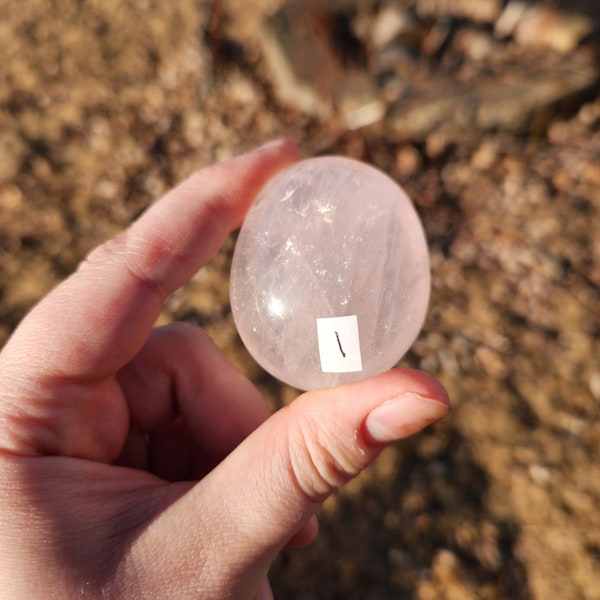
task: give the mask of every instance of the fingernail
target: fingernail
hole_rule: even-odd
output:
[[[279,146],[281,146],[290,141],[286,138],[278,138],[265,143],[259,146],[250,152],[261,152],[268,151]]]
[[[446,415],[449,409],[447,404],[409,392],[407,392],[385,402],[374,409],[368,416],[365,422],[365,428],[375,442],[385,443],[397,440],[413,434],[435,421]]]

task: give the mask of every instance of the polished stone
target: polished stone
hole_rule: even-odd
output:
[[[302,161],[284,171],[268,183],[251,208],[241,229],[234,254],[231,275],[231,302],[234,319],[243,342],[256,361],[272,375],[297,388],[307,390],[349,382],[382,372],[395,365],[408,349],[418,334],[426,314],[430,289],[430,275],[427,245],[423,229],[412,203],[400,187],[384,173],[365,163],[343,157],[321,157]]]

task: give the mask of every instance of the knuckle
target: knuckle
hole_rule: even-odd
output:
[[[100,266],[115,260],[120,260],[127,251],[127,232],[124,231],[112,238],[107,240],[95,248],[88,254],[80,265],[80,269],[86,269],[91,267]]]
[[[162,297],[168,295],[168,290],[163,289],[159,278],[154,275],[152,265],[161,263],[156,256],[157,252],[150,248],[141,240],[132,239],[127,229],[114,237],[104,242],[90,252],[81,264],[78,270],[83,271],[93,269],[114,268],[115,266],[127,272],[130,276],[153,294]]]
[[[354,435],[344,436],[344,432],[338,432],[328,429],[313,415],[298,414],[292,421],[294,425],[289,437],[289,460],[291,475],[296,486],[302,494],[312,501],[321,502],[336,490],[359,474],[367,465],[369,461],[367,455],[358,442],[358,431]]]

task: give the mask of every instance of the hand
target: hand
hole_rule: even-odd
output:
[[[271,597],[266,572],[281,547],[309,543],[318,532],[314,515],[325,498],[371,463],[386,443],[413,433],[448,412],[447,395],[439,383],[423,373],[397,369],[360,383],[308,393],[272,416],[254,386],[230,365],[201,330],[183,323],[152,330],[164,300],[214,255],[230,231],[239,226],[254,196],[272,175],[298,159],[295,145],[285,140],[198,172],[154,205],[124,233],[94,250],[77,271],[44,299],[23,321],[0,355],[0,587],[4,598],[162,598],[242,599]]]

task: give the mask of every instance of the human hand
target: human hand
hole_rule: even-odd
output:
[[[201,330],[183,323],[152,329],[164,301],[214,255],[230,231],[239,225],[258,190],[278,171],[298,159],[293,143],[284,140],[197,172],[154,205],[124,233],[94,250],[80,268],[28,314],[0,354],[0,587],[4,598],[194,598],[228,600],[271,597],[266,574],[281,547],[308,543],[317,533],[315,514],[325,498],[371,463],[386,443],[407,436],[446,414],[449,400],[441,385],[422,372],[398,369],[355,384],[307,393],[272,416],[254,386],[232,367]]]

